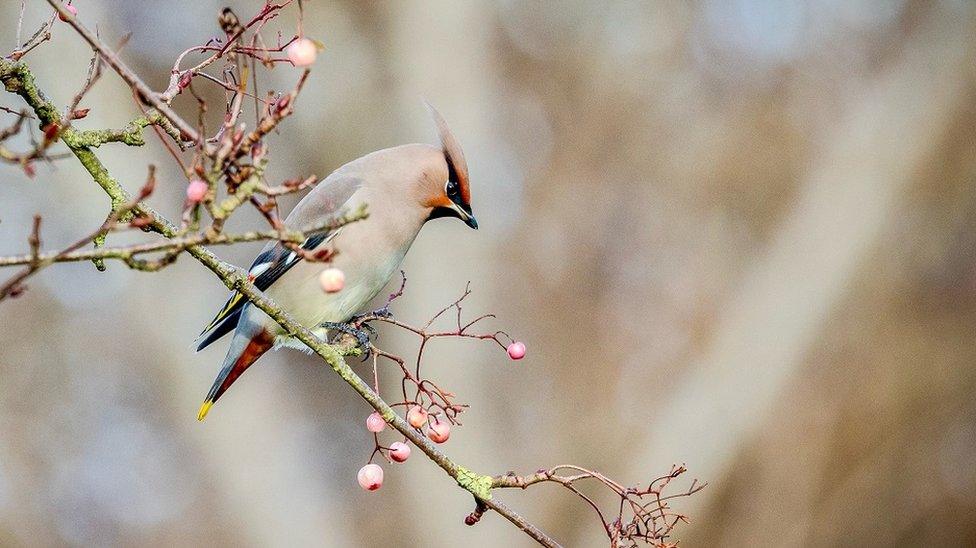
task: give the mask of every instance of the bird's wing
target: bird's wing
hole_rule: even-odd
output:
[[[306,226],[334,214],[342,209],[361,185],[361,180],[355,177],[334,177],[330,176],[316,187],[312,192],[302,199],[285,221],[287,227],[297,229]],[[279,242],[269,242],[254,261],[249,269],[249,278],[259,290],[265,291],[276,281],[303,258],[300,254],[286,247]],[[199,336],[197,350],[201,350],[236,328],[242,312],[247,302],[243,295],[235,292],[230,297],[224,306]],[[342,229],[331,231],[325,231],[312,234],[300,245],[304,250],[313,250],[335,237]]]

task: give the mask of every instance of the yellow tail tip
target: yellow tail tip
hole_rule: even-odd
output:
[[[203,403],[200,408],[198,413],[197,420],[199,421],[203,421],[208,413],[214,402],[208,400]]]

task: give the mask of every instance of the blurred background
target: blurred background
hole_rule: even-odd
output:
[[[472,283],[468,312],[496,312],[496,324],[527,342],[528,357],[515,363],[489,344],[441,342],[428,353],[425,370],[473,406],[445,449],[468,468],[484,473],[525,472],[565,462],[595,468],[627,484],[639,484],[685,462],[693,476],[710,483],[702,493],[675,503],[693,521],[676,532],[683,546],[976,545],[976,160],[976,2],[723,0],[694,2],[308,1],[305,33],[326,43],[294,115],[272,141],[271,182],[330,171],[363,153],[407,142],[437,142],[421,98],[439,107],[466,149],[480,231],[444,219],[426,227],[406,260],[407,294],[393,309],[404,322],[421,323]],[[186,256],[162,273],[144,275],[112,263],[104,274],[84,263],[56,266],[31,279],[29,292],[0,306],[0,545],[114,545],[530,546],[530,540],[494,514],[472,529],[462,524],[473,500],[419,455],[388,470],[382,491],[366,494],[354,481],[373,444],[362,426],[368,406],[316,359],[288,350],[266,357],[198,424],[194,417],[223,357],[225,343],[195,355],[190,344],[227,296],[222,284]],[[24,253],[31,214],[43,214],[45,248],[56,249],[99,226],[108,202],[76,161],[62,161],[28,178],[16,167],[0,166],[0,254]],[[76,0],[80,18],[112,44],[133,33],[122,55],[159,91],[178,52],[217,34],[219,2]],[[604,546],[602,527],[586,505],[555,486],[496,494],[568,546]],[[160,187],[150,203],[171,217],[179,214],[185,181],[153,136],[145,148],[105,147],[98,153],[129,190],[139,188],[149,162],[160,165]],[[60,106],[68,103],[84,79],[90,53],[80,38],[59,24],[53,40],[27,57],[41,85]],[[137,113],[127,89],[108,71],[82,106],[94,107],[80,127],[120,127]],[[2,51],[13,50],[19,1],[0,6]],[[383,329],[378,344],[402,354],[414,353],[416,341]],[[27,37],[50,12],[45,2],[28,0],[24,31]],[[259,245],[215,249],[222,258],[246,267]],[[299,72],[281,66],[262,85],[289,90]],[[257,12],[260,2],[229,2],[243,18]],[[234,230],[264,223],[249,212],[234,219]],[[287,35],[294,31],[294,10],[277,21]],[[20,109],[19,98],[4,94],[0,105]],[[194,105],[182,97],[179,107],[191,117]]]

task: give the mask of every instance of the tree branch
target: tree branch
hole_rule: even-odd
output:
[[[142,100],[156,108],[161,114],[171,121],[178,130],[189,140],[195,142],[206,150],[208,145],[203,140],[195,128],[184,120],[177,114],[140,78],[119,58],[117,54],[104,43],[91,31],[79,22],[77,17],[63,7],[59,0],[48,0],[49,4],[58,12],[59,17],[73,27],[105,61],[138,95]]]
[[[327,222],[298,231],[280,230],[251,231],[235,234],[198,234],[166,240],[129,246],[102,248],[87,251],[57,252],[41,253],[35,256],[27,255],[0,257],[0,267],[35,264],[40,268],[55,263],[85,261],[97,259],[116,259],[127,261],[138,255],[157,252],[180,252],[191,246],[206,245],[227,245],[247,242],[273,240],[290,243],[302,243],[308,235],[316,232],[331,231],[351,223],[368,218],[365,206],[356,211],[338,216]]]
[[[38,118],[41,127],[62,127],[61,116],[57,108],[36,85],[33,75],[26,64],[0,58],[0,80],[4,85],[6,90],[22,97]],[[129,195],[111,175],[91,149],[91,144],[97,141],[89,132],[88,136],[72,127],[64,127],[59,136],[94,179],[110,198],[113,211],[130,199]],[[155,212],[147,205],[139,203],[125,216],[118,220],[125,222],[133,214],[155,216]],[[154,229],[165,236],[170,237],[176,233],[176,227],[167,221],[154,225]]]
[[[201,245],[192,243],[183,249],[213,272],[229,289],[239,292],[278,323],[291,336],[301,341],[317,354],[394,428],[402,434],[484,506],[493,509],[543,546],[558,547],[558,543],[516,512],[500,502],[492,499],[493,480],[490,476],[477,474],[453,461],[435,447],[433,443],[406,422],[345,363],[344,356],[357,355],[361,352],[358,348],[335,346],[322,341],[308,328],[298,323],[250,282],[245,271],[222,261]],[[8,89],[24,98],[42,122],[60,122],[60,115],[54,106],[37,87],[26,64],[0,60],[0,79]],[[113,205],[125,203],[129,195],[110,174],[88,146],[70,148],[98,185],[112,198]],[[137,202],[131,210],[147,220],[147,227],[169,238],[177,236],[177,229],[171,221],[142,202]],[[108,64],[118,71],[121,65],[111,52],[98,49],[104,45],[71,18],[72,24],[103,56]],[[142,81],[126,68],[122,77],[136,89],[136,82]],[[158,110],[182,130],[177,117],[171,118],[164,109],[157,106]],[[60,11],[64,11],[55,0],[48,1]]]

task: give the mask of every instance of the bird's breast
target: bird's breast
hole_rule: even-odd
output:
[[[415,229],[392,231],[381,225],[373,216],[366,220],[346,226],[331,242],[337,252],[330,263],[315,263],[303,261],[287,272],[268,289],[268,294],[297,320],[308,327],[312,328],[324,322],[345,322],[365,307],[389,281],[399,268],[406,253],[419,231],[419,226]],[[345,284],[342,290],[334,293],[326,293],[320,287],[318,277],[323,270],[331,267],[339,268],[345,275]]]

